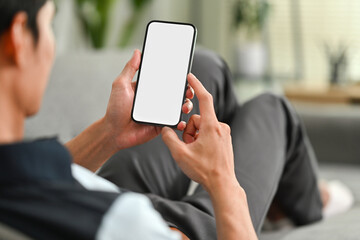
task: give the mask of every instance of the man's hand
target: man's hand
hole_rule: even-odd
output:
[[[139,50],[136,50],[131,59],[127,64],[118,78],[114,81],[110,98],[106,114],[104,119],[109,131],[113,137],[114,142],[119,149],[127,148],[144,143],[154,138],[161,132],[161,128],[153,126],[135,123],[131,118],[131,112],[133,104],[136,82],[131,82],[139,68],[141,58],[141,54]],[[191,100],[194,96],[193,90],[189,87],[186,93],[187,98],[181,110],[186,114],[190,113],[193,107]],[[183,131],[186,126],[186,122],[180,122],[178,126],[178,130]],[[161,88],[159,92],[153,94],[161,94]],[[154,103],[154,108],[157,107]]]
[[[188,81],[193,88],[199,100],[200,108],[200,115],[193,115],[190,119],[183,133],[183,138],[184,142],[180,141],[176,134],[172,129],[165,127],[162,131],[162,138],[169,148],[174,158],[180,167],[188,177],[201,184],[208,190],[213,188],[219,179],[227,179],[232,181],[236,181],[233,156],[232,143],[229,126],[223,123],[218,122],[213,105],[213,99],[210,93],[208,93],[201,83],[196,79],[194,75],[189,74]]]
[[[250,216],[245,192],[241,187],[235,176],[232,143],[230,132],[230,127],[223,123],[218,122],[214,109],[212,96],[206,90],[200,82],[190,73],[188,79],[189,84],[193,87],[198,98],[200,107],[200,115],[193,115],[189,121],[183,135],[184,142],[180,141],[175,132],[171,129],[166,127],[162,129],[162,136],[164,141],[169,148],[173,156],[177,163],[186,175],[193,180],[199,183],[206,189],[210,196],[215,211],[216,227],[218,239],[257,239]]]
[[[119,150],[147,142],[159,134],[161,130],[159,127],[137,124],[131,118],[131,112],[134,96],[134,91],[136,84],[132,80],[139,67],[141,56],[140,51],[136,50],[132,58],[127,64],[118,78],[114,81],[110,98],[105,116],[91,125],[81,133],[66,144],[73,157],[74,162],[87,168],[95,172],[108,159]],[[194,90],[189,86],[186,93],[187,98],[181,110],[187,114],[192,110],[193,106],[191,100],[194,96]],[[183,132],[186,126],[186,122],[182,122],[176,127]],[[153,94],[161,94],[161,88],[159,92]]]

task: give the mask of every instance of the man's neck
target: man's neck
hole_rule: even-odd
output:
[[[1,71],[0,72],[0,144],[12,143],[20,141],[23,139],[24,132],[24,128],[25,116],[23,112],[16,103],[16,99],[14,98],[12,89],[11,88],[11,74],[7,74]]]

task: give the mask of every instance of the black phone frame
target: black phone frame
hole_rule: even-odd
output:
[[[151,125],[161,127],[165,127],[165,126],[173,128],[176,128],[179,123],[180,123],[182,116],[182,105],[183,105],[185,101],[187,88],[188,84],[187,77],[190,72],[192,67],[195,48],[197,36],[197,29],[194,25],[190,23],[176,22],[171,21],[155,20],[151,20],[147,25],[144,40],[142,49],[141,60],[138,72],[137,81],[135,89],[133,104],[131,114],[131,119],[135,122],[141,124]],[[144,52],[145,52],[145,48],[148,32],[149,27],[153,22],[158,23],[174,24],[181,25],[186,25],[191,26],[194,30],[193,38],[190,55],[188,69],[184,88],[183,99],[181,104],[180,115],[178,123],[174,125],[169,125],[156,123],[139,121],[134,118],[133,116],[135,103],[137,95],[138,85],[140,77],[142,65]]]

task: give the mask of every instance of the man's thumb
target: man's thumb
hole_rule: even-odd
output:
[[[141,56],[141,52],[139,50],[135,50],[132,56],[132,57],[125,66],[121,74],[120,75],[123,80],[131,82],[131,81],[139,68]]]
[[[162,131],[161,131],[163,142],[167,145],[170,150],[172,154],[176,154],[181,147],[183,147],[184,143],[180,140],[175,132],[175,131],[168,127],[163,127]]]

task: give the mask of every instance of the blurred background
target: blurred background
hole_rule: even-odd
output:
[[[55,0],[57,5],[57,13],[54,24],[54,28],[57,40],[57,55],[59,60],[55,70],[67,64],[81,74],[89,70],[90,62],[94,63],[99,75],[106,77],[111,66],[119,73],[135,47],[141,50],[147,23],[152,19],[193,23],[198,29],[197,47],[203,47],[213,50],[225,59],[231,69],[239,100],[243,102],[263,92],[268,91],[284,95],[291,100],[296,109],[303,118],[320,161],[336,162],[341,158],[343,163],[359,163],[360,149],[358,145],[360,141],[360,50],[360,1],[356,0],[185,0],[178,1],[171,0]]]
[[[228,62],[236,78],[251,80],[266,79],[322,87],[332,84],[353,84],[360,81],[360,1],[352,0],[339,1],[335,0],[217,0],[184,0],[180,1],[170,0],[57,0],[58,12],[55,22],[55,28],[58,46],[58,54],[80,49],[106,49],[141,48],[146,24],[153,19],[190,22],[196,25],[199,31],[198,44],[216,51]]]

